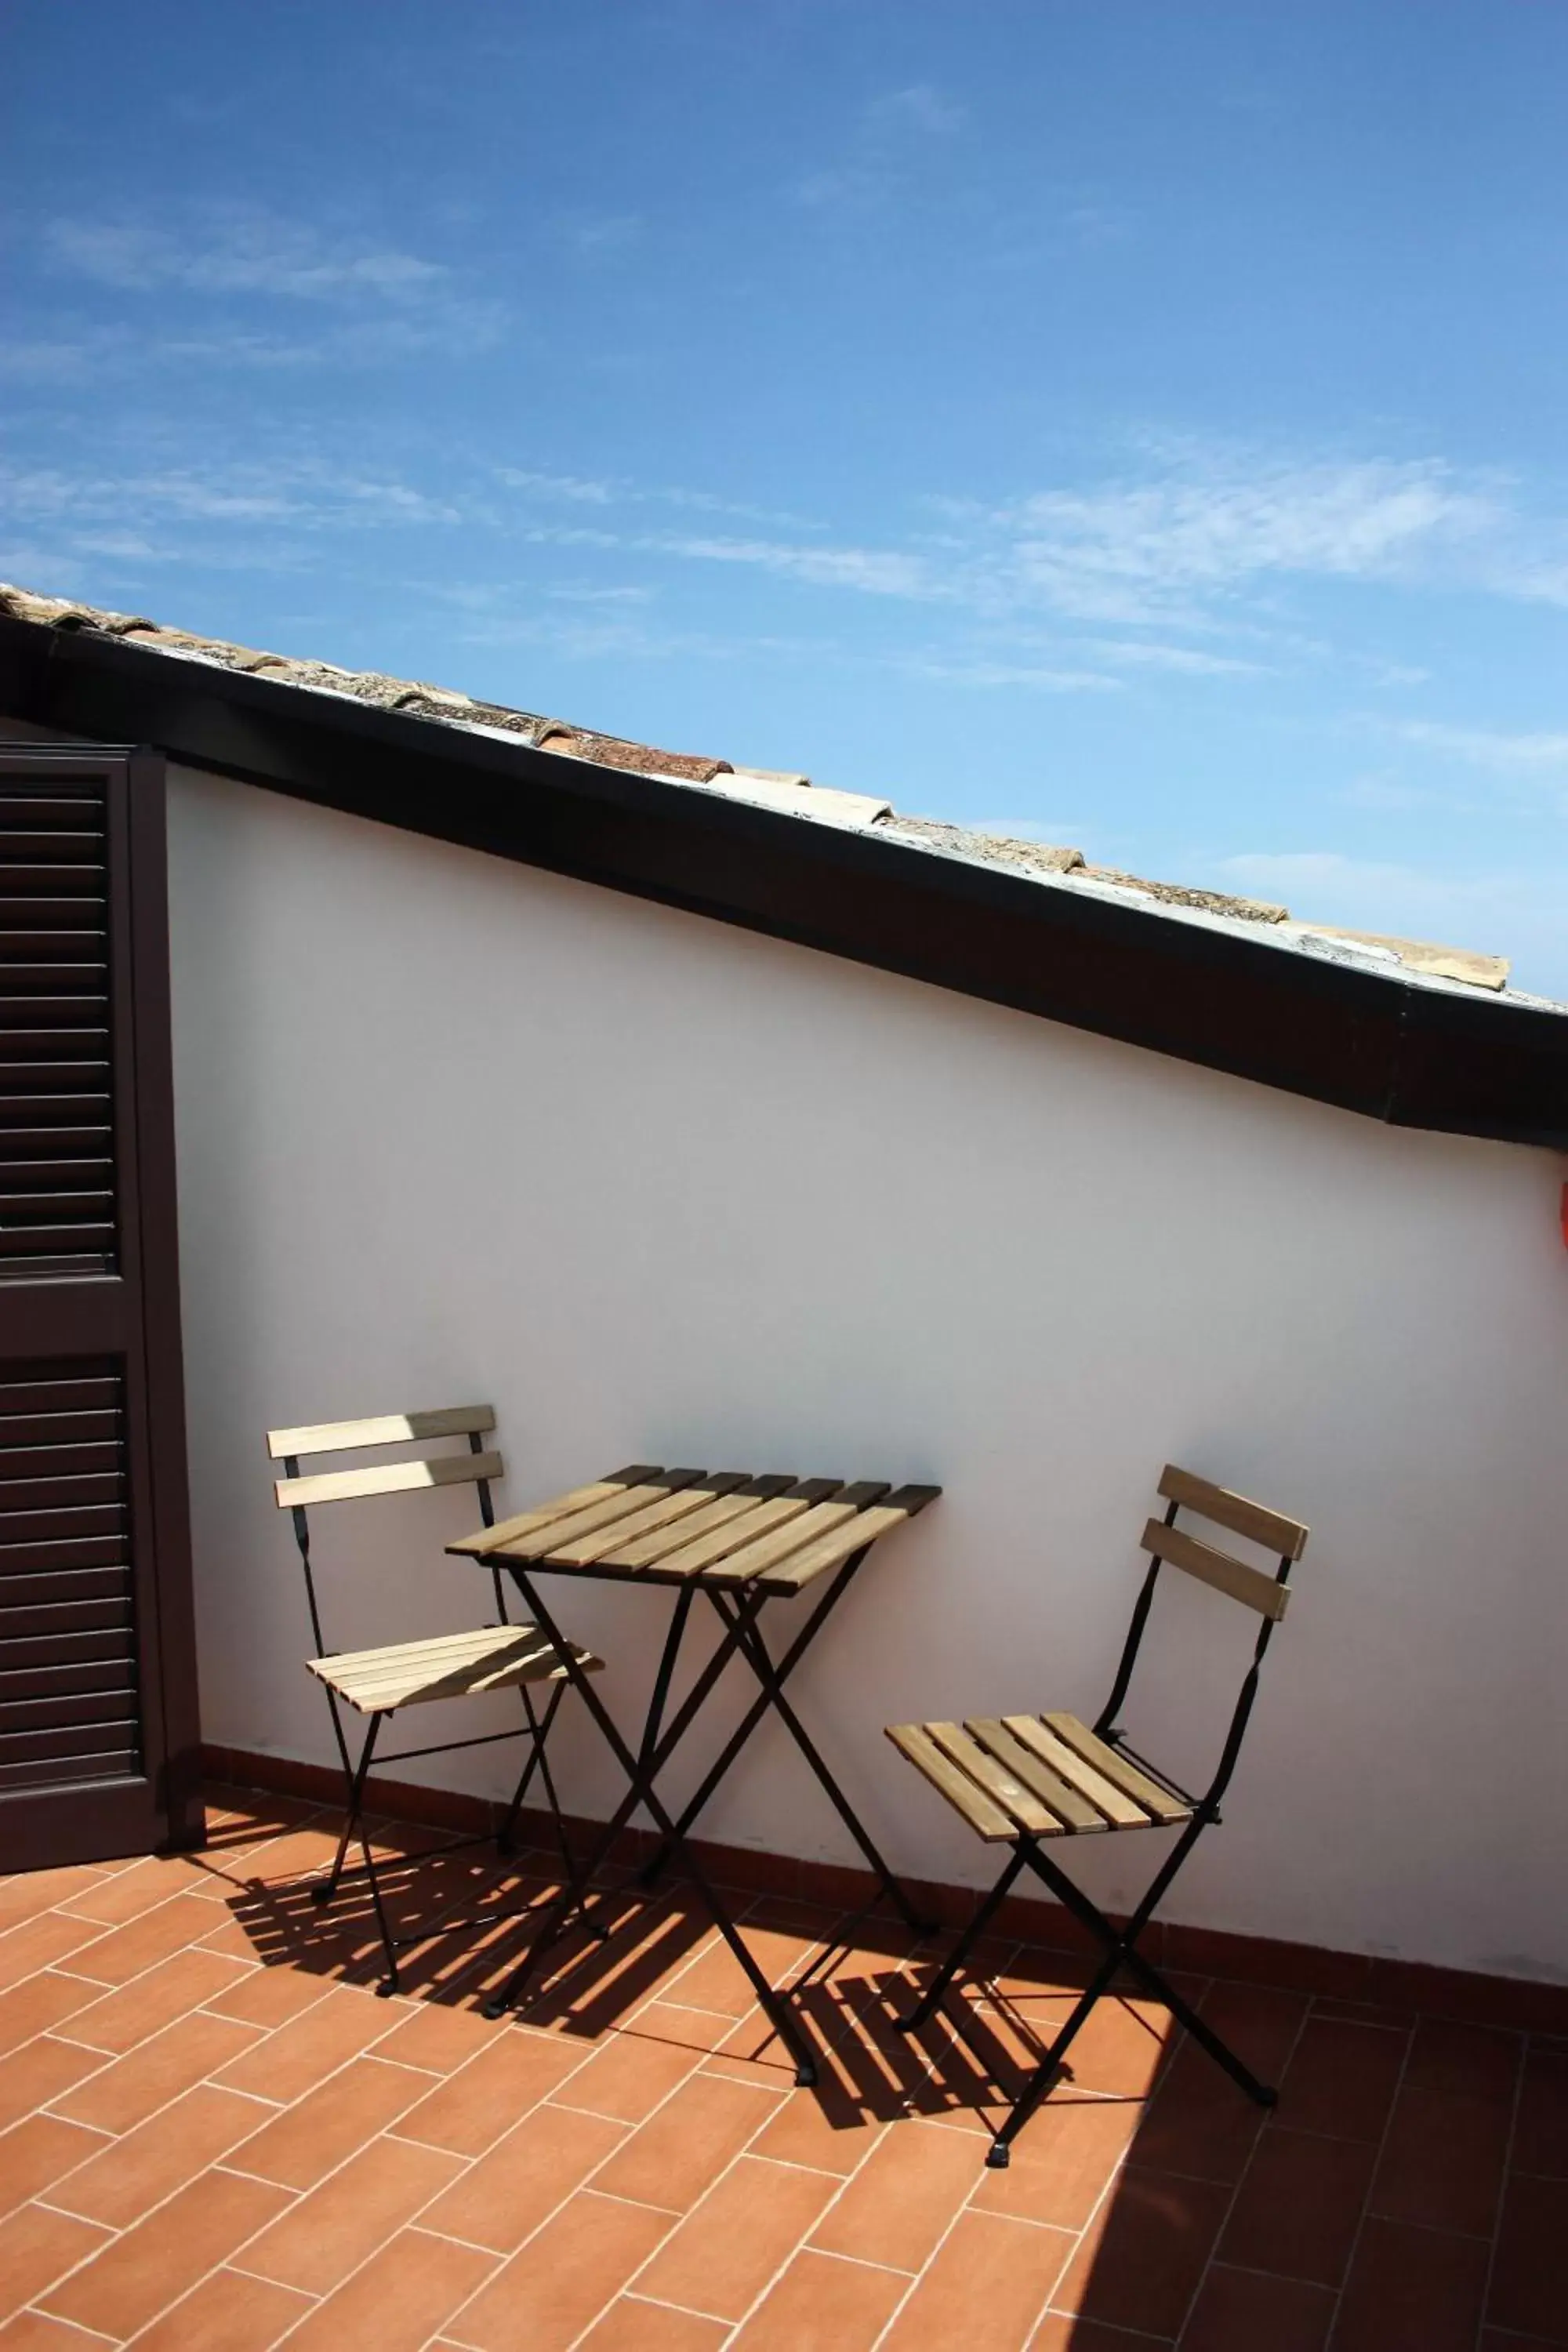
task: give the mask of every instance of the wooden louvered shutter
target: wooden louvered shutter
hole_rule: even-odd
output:
[[[162,761],[153,753],[0,746],[0,1868],[29,1867],[190,1843],[200,1834],[175,1239]]]

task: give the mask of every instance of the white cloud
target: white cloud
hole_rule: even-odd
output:
[[[873,136],[909,131],[944,136],[956,131],[966,121],[966,110],[927,83],[918,83],[885,94],[873,100],[866,110],[865,129]]]
[[[419,300],[449,278],[446,266],[398,249],[349,237],[331,237],[316,227],[256,206],[207,207],[192,225],[179,230],[140,223],[58,218],[47,225],[44,235],[45,256],[60,270],[123,291],[154,291],[174,287],[204,294],[256,294],[314,300],[354,295],[401,303]]]
[[[1500,772],[1528,776],[1568,774],[1568,732],[1535,731],[1515,732],[1410,720],[1392,730],[1403,740],[1450,759]]]
[[[1100,659],[1194,676],[1214,677],[1270,674],[1266,666],[1238,657],[1218,656],[1201,650],[1149,641],[1123,639],[1089,639],[1089,648]]]

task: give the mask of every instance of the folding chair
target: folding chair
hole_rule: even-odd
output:
[[[1148,1520],[1140,1545],[1151,1556],[1110,1694],[1091,1729],[1068,1712],[888,1727],[887,1736],[986,1843],[1011,1843],[1013,1855],[913,2012],[897,2021],[907,2033],[923,2028],[1022,1871],[1031,1869],[1106,1948],[1103,1959],[994,2137],[986,2162],[1005,2168],[1012,2141],[1058,2077],[1070,2043],[1121,1967],[1166,2005],[1193,2038],[1257,2103],[1269,2107],[1277,2099],[1142,1955],[1138,1940],[1205,1826],[1220,1821],[1219,1803],[1232,1776],[1253,1705],[1263,1655],[1289,1601],[1289,1571],[1306,1549],[1307,1527],[1169,1465],[1157,1489],[1168,1505],[1163,1521]],[[1163,1564],[1178,1569],[1257,1612],[1262,1620],[1214,1779],[1202,1796],[1193,1794],[1130,1746],[1115,1721],[1130,1685]],[[1152,1828],[1178,1828],[1181,1833],[1127,1923],[1120,1931],[1042,1849],[1045,1840]],[[1279,1556],[1273,1578],[1175,1525],[1182,1507]]]
[[[348,1875],[366,1877],[387,1968],[376,1990],[388,1996],[399,1988],[397,1951],[470,1922],[440,1918],[400,1937],[392,1934],[363,1812],[366,1781],[383,1726],[403,1708],[517,1687],[526,1720],[520,1728],[382,1754],[383,1765],[521,1738],[529,1743],[526,1761],[496,1840],[499,1853],[509,1853],[517,1818],[536,1769],[545,1791],[568,1877],[574,1865],[546,1750],[548,1737],[569,1681],[568,1670],[554,1644],[531,1624],[510,1624],[499,1568],[490,1568],[498,1622],[474,1630],[355,1652],[328,1649],[319,1603],[308,1512],[310,1507],[374,1496],[470,1483],[476,1485],[483,1525],[495,1525],[490,1484],[504,1475],[501,1455],[483,1449],[482,1437],[496,1426],[492,1408],[475,1405],[271,1431],[268,1439],[269,1456],[285,1467],[274,1488],[278,1507],[290,1511],[303,1571],[316,1654],[306,1663],[324,1686],[345,1782],[345,1816],[332,1868],[309,1890],[317,1905],[331,1903],[342,1881],[349,1845],[357,1840],[364,1864]],[[468,1451],[300,1475],[300,1457],[381,1448],[447,1436],[468,1436]],[[342,1706],[369,1719],[357,1759],[352,1758]],[[603,1661],[573,1643],[573,1656],[583,1672],[599,1672]],[[536,1709],[531,1685],[552,1685],[542,1716]],[[437,1849],[442,1855],[486,1840],[461,1838]]]

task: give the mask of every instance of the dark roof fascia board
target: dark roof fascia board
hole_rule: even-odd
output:
[[[700,913],[1401,1125],[1551,1147],[1568,1145],[1568,1016],[1525,1005],[1469,999],[976,863],[938,855],[877,834],[811,822],[631,771],[605,768],[505,739],[100,636],[0,617],[0,709],[18,719],[95,740],[155,743],[172,759],[347,813]]]

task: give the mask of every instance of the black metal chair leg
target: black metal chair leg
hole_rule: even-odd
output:
[[[1121,1964],[1121,1952],[1113,1951],[1107,1956],[1054,2040],[993,2141],[985,2161],[993,2168],[1007,2168],[1011,2143],[1061,2076],[1066,2052],[1112,1981]]]
[[[930,1986],[912,2011],[894,2021],[897,2030],[909,2035],[919,2032],[929,2022],[976,1942],[1006,1896],[1025,1865],[1026,1856],[1016,1850],[990,1893],[978,1906]]]
[[[345,1857],[360,1817],[363,1789],[384,1716],[372,1716],[359,1761],[347,1777],[344,1820],[333,1862],[326,1880],[312,1883],[310,1898],[320,1906],[334,1899],[342,1874]]]

